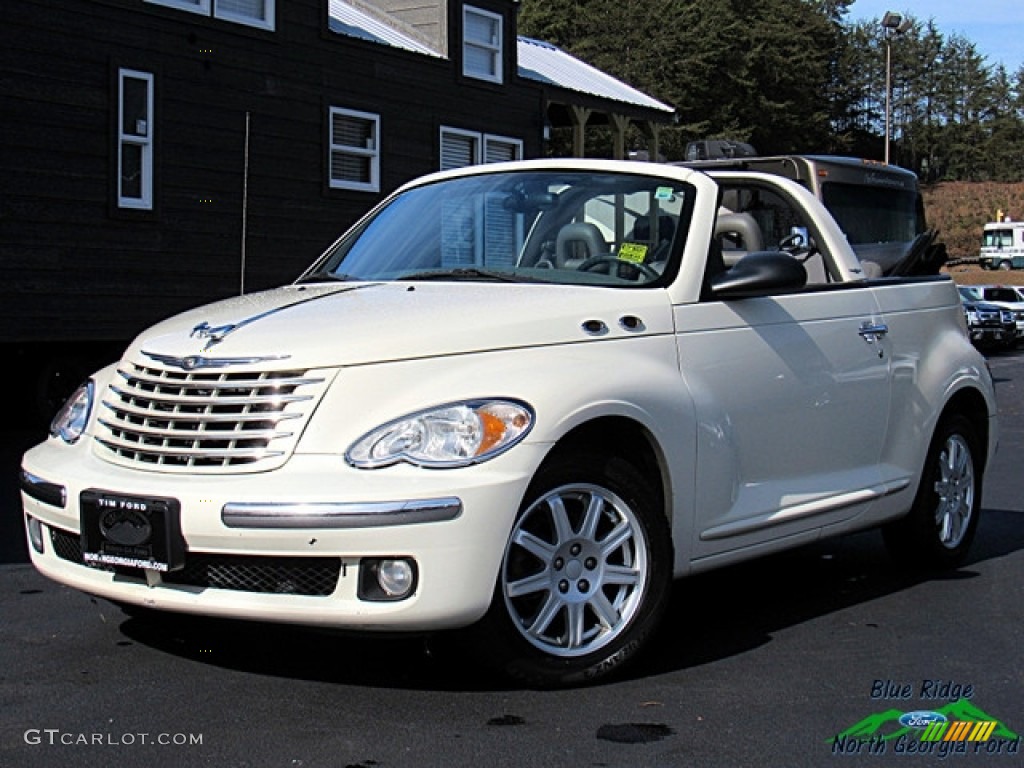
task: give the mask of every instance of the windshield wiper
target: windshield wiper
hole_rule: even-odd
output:
[[[295,284],[303,284],[321,282],[340,282],[357,281],[360,279],[352,275],[344,274],[317,272],[298,279]]]
[[[447,279],[462,280],[477,280],[481,279],[512,283],[527,282],[542,282],[535,279],[527,278],[511,273],[489,270],[472,267],[463,267],[443,270],[438,270],[415,273],[405,275],[397,279],[405,281],[426,280],[443,280]]]

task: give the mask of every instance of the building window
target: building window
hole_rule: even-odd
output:
[[[509,161],[522,159],[523,149],[523,142],[517,139],[452,128],[443,127],[441,131],[440,170],[446,170],[484,163]]]
[[[144,0],[154,4],[161,5],[263,29],[273,30],[275,26],[275,0]]]
[[[380,119],[378,115],[332,107],[329,116],[330,128],[329,145],[329,186],[333,188],[377,192],[380,188],[380,160],[379,151]]]
[[[507,206],[507,194],[496,192],[487,197],[480,209],[467,211],[463,200],[454,200],[442,203],[441,216],[442,265],[447,268],[476,265],[513,267],[522,247],[524,236],[524,216]],[[522,141],[452,128],[441,128],[441,163],[442,171],[476,164],[518,159],[522,158]]]
[[[512,161],[522,159],[522,141],[513,139],[485,134],[483,138],[483,163],[490,163]]]
[[[500,84],[503,80],[502,59],[502,16],[469,6],[464,6],[463,13],[463,75]]]
[[[154,79],[153,74],[120,68],[118,79],[118,111],[117,200],[119,208],[153,210],[153,103]]]
[[[213,17],[270,30],[274,30],[274,8],[275,0],[213,0]]]

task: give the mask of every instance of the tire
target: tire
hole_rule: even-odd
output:
[[[998,265],[998,269],[1002,271],[1008,271],[1012,269],[1012,262],[1003,260],[1005,261],[1000,261]]]
[[[492,607],[480,626],[475,645],[504,675],[532,686],[550,688],[596,681],[622,668],[648,642],[665,609],[671,586],[672,552],[669,526],[651,486],[633,466],[622,459],[591,453],[557,456],[539,471],[529,489],[505,548]]]
[[[896,559],[914,566],[932,569],[947,569],[956,567],[963,563],[975,535],[981,511],[981,483],[982,463],[979,459],[979,442],[976,431],[966,417],[955,413],[941,421],[929,448],[919,488],[909,514],[904,518],[886,527],[883,532],[887,546]]]

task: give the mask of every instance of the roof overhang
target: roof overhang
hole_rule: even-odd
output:
[[[609,122],[611,114],[638,120],[659,123],[672,123],[675,117],[674,108],[572,56],[554,45],[526,37],[518,37],[518,76],[542,86],[548,105],[548,118],[554,125],[572,125],[572,109],[585,109],[593,112],[591,123]]]

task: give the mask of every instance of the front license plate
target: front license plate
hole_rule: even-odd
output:
[[[100,490],[82,491],[80,498],[81,522],[81,545],[83,558],[86,563],[113,565],[167,572],[184,567],[185,545],[180,526],[180,503],[175,499],[166,498],[125,496]]]

